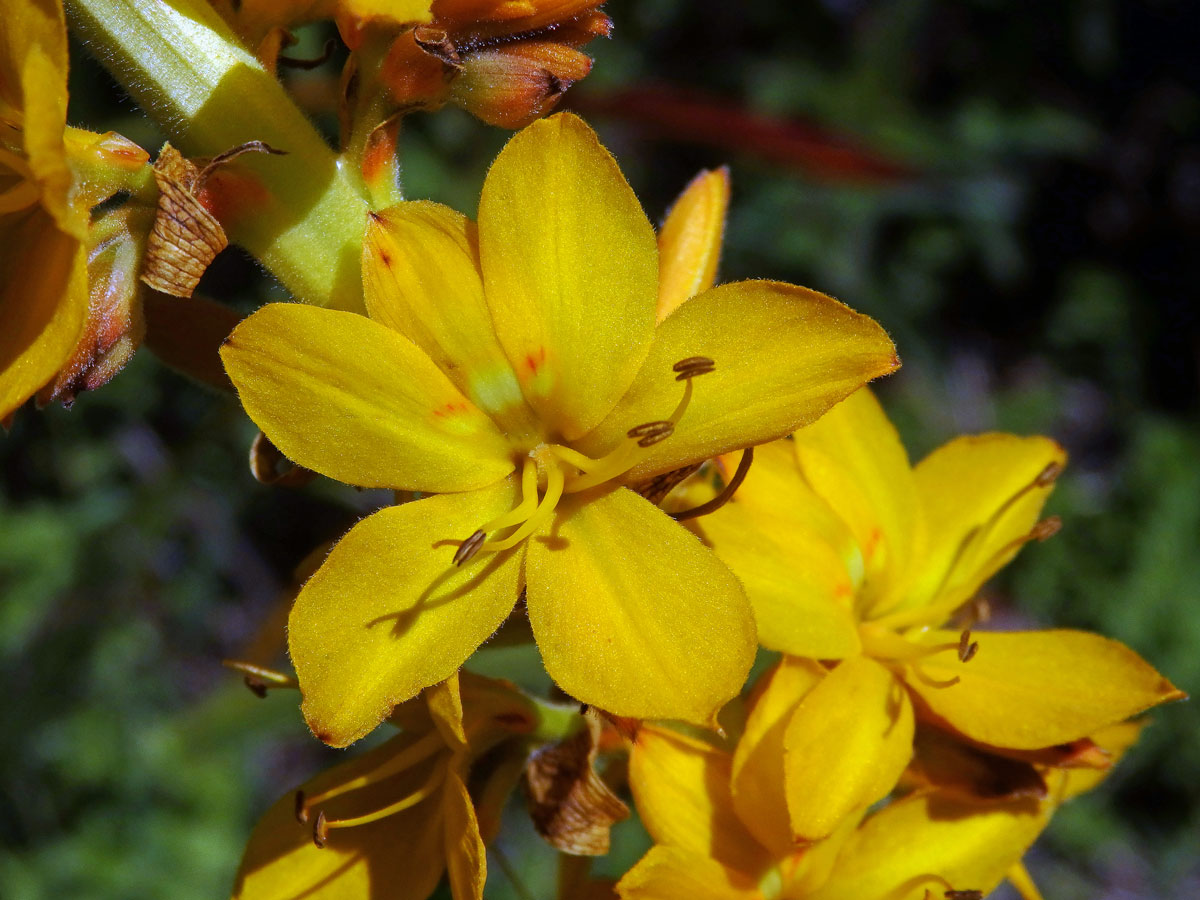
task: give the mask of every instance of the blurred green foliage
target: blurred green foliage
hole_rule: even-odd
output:
[[[1186,35],[1197,33],[1197,9],[1183,1],[1063,0],[1028,5],[982,0],[829,0],[799,4],[705,0],[612,0],[616,37],[595,49],[596,71],[571,97],[599,127],[655,219],[698,168],[730,163],[735,187],[722,276],[781,278],[817,287],[880,319],[893,334],[907,365],[880,390],[916,458],[955,433],[995,428],[1055,435],[1073,456],[1052,504],[1067,526],[1052,542],[1029,548],[992,591],[1000,624],[1091,628],[1129,643],[1189,693],[1200,692],[1200,350],[1194,248],[1200,225],[1200,73]],[[249,827],[270,801],[335,756],[309,739],[291,696],[256,700],[218,662],[254,642],[300,558],[384,498],[323,483],[301,492],[271,491],[251,481],[243,460],[252,430],[232,402],[181,380],[144,352],[110,385],[68,410],[23,411],[0,445],[0,674],[8,691],[0,740],[0,895],[9,900],[50,898],[215,897],[226,893]],[[1187,703],[1158,711],[1142,742],[1105,787],[1065,808],[1031,862],[1049,897],[1200,895],[1200,727]],[[898,175],[859,178],[765,160],[756,146],[660,132],[603,100],[627,89],[668,84],[805,129],[817,139],[894,162]],[[452,111],[412,117],[403,137],[408,190],[473,212],[484,171],[505,136]],[[154,149],[160,136],[79,52],[72,81],[72,120],[120,131]],[[535,896],[549,895],[554,867],[524,818],[514,813],[498,847]],[[279,292],[250,262],[231,250],[205,278],[208,293],[246,309]],[[288,76],[316,120],[332,134],[331,66]],[[642,851],[644,836],[635,821],[616,829],[614,854],[596,869],[615,875]],[[476,667],[517,666],[518,681],[544,679],[528,650],[487,649]],[[494,865],[488,894],[522,897]],[[295,55],[316,55],[325,34],[309,28]]]

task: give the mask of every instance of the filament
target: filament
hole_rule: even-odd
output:
[[[328,819],[323,810],[318,813],[313,829],[313,840],[317,847],[322,848],[326,845],[329,830],[370,824],[411,808],[424,801],[439,788],[444,780],[447,767],[444,763],[436,766],[420,787],[396,801],[370,813],[358,816],[341,819]]]

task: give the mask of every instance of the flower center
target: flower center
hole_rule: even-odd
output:
[[[522,500],[516,507],[484,525],[460,543],[453,559],[455,565],[461,565],[482,552],[499,552],[515,546],[536,532],[550,518],[563,496],[588,490],[616,479],[636,466],[645,456],[646,449],[670,437],[692,399],[694,377],[715,371],[715,363],[710,358],[697,356],[681,360],[673,366],[677,381],[685,382],[683,396],[669,418],[644,423],[628,430],[625,440],[605,456],[594,459],[562,444],[543,443],[532,449],[522,464]]]
[[[930,645],[920,644],[875,623],[867,622],[859,625],[859,634],[864,654],[882,663],[910,669],[915,677],[932,687],[941,688],[951,687],[961,680],[958,676],[945,680],[934,679],[920,668],[922,661],[937,654],[954,652],[960,661],[966,663],[973,659],[979,648],[978,643],[971,640],[971,633],[968,628],[962,632],[958,641]]]

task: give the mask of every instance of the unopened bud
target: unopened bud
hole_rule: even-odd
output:
[[[464,58],[461,70],[451,85],[451,100],[488,124],[509,128],[520,128],[552,110],[566,90],[576,81],[587,75],[591,68],[591,59],[580,51],[556,42],[542,41],[523,41],[475,53]]]

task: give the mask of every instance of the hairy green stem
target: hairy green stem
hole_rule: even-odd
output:
[[[273,77],[258,62],[207,3],[197,0],[66,0],[73,28],[178,147],[189,155],[213,155],[256,139],[287,152],[287,156],[242,156],[238,162],[252,170],[267,192],[267,201],[226,224],[231,239],[253,253],[299,301],[360,312],[363,308],[360,273],[361,245],[367,207],[357,174],[345,172],[337,157]]]

